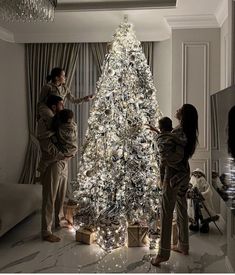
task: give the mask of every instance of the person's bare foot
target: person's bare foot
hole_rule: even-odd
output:
[[[55,225],[55,229],[58,230],[63,228],[72,229],[73,227],[73,225],[68,221],[66,219],[62,219],[59,224],[57,224]]]
[[[176,252],[180,253],[184,255],[189,255],[189,253],[188,249],[183,250],[185,249],[181,249],[176,246],[172,246],[171,249],[172,250]]]
[[[59,242],[61,240],[58,236],[51,234],[50,235],[44,236],[41,238],[45,241],[52,242]]]
[[[169,260],[169,258],[162,257],[158,255],[157,254],[156,258],[152,258],[151,260],[151,264],[155,266],[159,267],[161,262],[164,262]]]
[[[69,223],[65,223],[63,224],[62,224],[58,227],[56,228],[64,229],[62,228],[68,229],[72,229],[73,227],[73,225]]]

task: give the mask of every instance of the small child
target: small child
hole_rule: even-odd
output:
[[[59,150],[63,153],[65,157],[74,157],[77,152],[78,148],[77,143],[77,124],[74,122],[73,117],[74,116],[72,111],[68,109],[63,109],[52,118],[51,126],[51,130],[47,132],[48,137],[49,137]],[[38,169],[42,174],[45,170],[52,162],[49,158],[48,160],[44,160],[39,163],[39,165]]]
[[[63,109],[53,117],[52,124],[52,129],[55,133],[55,134],[52,138],[53,142],[64,155],[70,157],[74,156],[77,152],[78,148],[77,143],[77,125],[74,121],[73,119],[74,115],[71,109]]]
[[[185,166],[182,161],[184,158],[184,147],[186,143],[186,139],[179,139],[172,131],[173,129],[172,124],[172,120],[168,117],[164,117],[158,121],[160,133],[157,137],[156,141],[158,150],[160,157],[161,162],[160,163],[160,169],[161,181],[163,182],[164,179],[170,179],[170,185],[173,187],[177,185],[178,181],[182,178],[181,173],[185,171]]]
[[[162,117],[158,122],[159,130],[150,125],[148,125],[150,129],[158,133],[156,141],[157,148],[160,160],[159,161],[161,184],[162,185],[164,180],[170,180],[171,187],[174,187],[182,178],[182,172],[184,172],[186,168],[182,161],[184,158],[184,147],[186,143],[186,138],[182,137],[181,139],[175,134],[171,131],[173,130],[172,124],[172,120],[168,117]]]

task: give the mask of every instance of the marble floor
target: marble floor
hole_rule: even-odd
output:
[[[228,273],[225,257],[226,249],[226,242],[225,236],[220,235],[217,229],[212,224],[210,234],[190,233],[190,255],[186,256],[173,252],[169,261],[161,265],[161,269],[150,265],[150,258],[156,254],[156,250],[151,250],[147,247],[129,248],[126,247],[114,250],[112,253],[106,253],[97,244],[89,245],[83,245],[75,241],[75,233],[66,229],[58,231],[57,234],[62,237],[62,241],[58,243],[50,243],[40,240],[40,212],[32,215],[19,224],[2,237],[0,239],[0,272],[3,273]]]

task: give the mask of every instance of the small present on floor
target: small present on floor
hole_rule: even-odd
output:
[[[89,245],[96,242],[97,236],[96,232],[89,228],[81,228],[76,231],[76,241],[80,242],[84,244],[88,244]]]
[[[128,247],[139,247],[146,246],[148,243],[148,226],[147,226],[143,224],[133,224],[128,226]]]

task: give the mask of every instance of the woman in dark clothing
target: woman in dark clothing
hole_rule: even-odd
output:
[[[163,192],[161,206],[161,231],[158,255],[150,261],[155,266],[159,266],[160,263],[169,260],[171,249],[177,252],[183,253],[184,255],[188,255],[189,247],[188,224],[187,204],[186,195],[189,183],[190,175],[190,169],[188,161],[194,153],[198,142],[198,114],[196,108],[190,104],[184,104],[176,113],[176,117],[179,121],[179,125],[173,129],[172,134],[177,135],[179,139],[186,140],[184,147],[184,155],[182,159],[182,163],[184,167],[180,178],[176,176],[173,169],[169,170],[170,172],[165,174],[163,182]],[[177,218],[177,223],[179,235],[178,245],[174,247],[171,247],[171,232],[174,207],[176,206]]]

